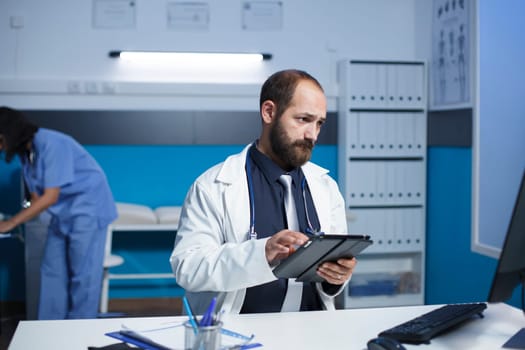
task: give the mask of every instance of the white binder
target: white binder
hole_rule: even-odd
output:
[[[389,64],[387,67],[387,107],[392,108],[398,107],[398,98],[397,83],[398,85],[397,78],[397,65]]]

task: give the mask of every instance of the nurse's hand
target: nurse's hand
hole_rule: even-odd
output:
[[[0,233],[6,233],[10,231],[17,226],[17,225],[10,220],[6,220],[4,221],[0,221]]]
[[[266,257],[269,264],[272,265],[279,260],[283,259],[287,257],[294,251],[296,246],[299,246],[305,243],[308,239],[308,237],[302,233],[294,231],[288,230],[282,230],[275,234],[267,240],[265,248]]]

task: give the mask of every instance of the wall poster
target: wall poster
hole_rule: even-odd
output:
[[[451,109],[461,107],[470,107],[472,94],[472,71],[471,48],[472,24],[470,12],[471,0],[434,0],[433,6],[431,84],[431,107],[438,109]]]

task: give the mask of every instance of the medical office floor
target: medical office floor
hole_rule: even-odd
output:
[[[114,316],[121,317],[163,316],[174,316],[182,314],[182,302],[181,298],[141,298],[139,299],[110,299],[108,306],[108,317]],[[0,343],[0,350],[5,350],[7,349],[15,331],[19,321],[25,320],[25,308],[23,303],[0,303],[1,312]]]

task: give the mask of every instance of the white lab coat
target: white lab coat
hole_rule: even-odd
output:
[[[250,224],[250,214],[249,195],[245,167],[246,155],[250,144],[240,153],[229,157],[223,162],[209,169],[196,180],[188,192],[182,211],[174,249],[170,258],[170,262],[178,284],[187,291],[188,298],[196,314],[202,314],[213,296],[223,291],[224,302],[221,309],[226,312],[239,313],[244,300],[246,288],[266,283],[277,279],[266,259],[265,248],[267,238],[250,240],[248,236]],[[308,161],[302,168],[310,189],[321,226],[321,231],[328,233],[347,233],[347,227],[344,201],[335,181],[328,175],[328,171]],[[328,295],[322,291],[321,284],[317,283],[317,287],[325,309],[334,309],[334,297],[342,291],[343,285],[335,295]]]

